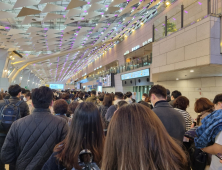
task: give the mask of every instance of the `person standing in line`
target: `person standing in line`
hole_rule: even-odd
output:
[[[205,98],[201,97],[203,98],[198,98],[200,99],[196,100],[194,107],[194,111],[197,113],[198,113],[197,119],[196,120],[196,124],[197,126],[201,126],[201,123],[202,119],[203,119],[208,115],[214,111],[214,105],[209,99]],[[192,126],[194,127],[194,123]]]
[[[34,108],[33,107],[31,97],[31,93],[29,92],[28,91],[25,95],[25,99],[27,104],[29,108],[30,114],[31,114]]]
[[[20,100],[22,101],[26,101],[25,97],[26,91],[26,89],[22,88]]]
[[[3,112],[2,108],[6,106],[6,100],[8,100],[9,103],[13,105],[20,103],[18,107],[19,109],[19,113],[16,113],[20,115],[21,116],[17,116],[21,118],[22,118],[29,115],[30,114],[29,109],[29,108],[26,102],[22,101],[20,101],[21,93],[21,88],[20,86],[16,84],[17,85],[11,85],[8,90],[10,97],[10,98],[5,100],[1,100],[0,103],[0,108]],[[2,129],[1,131],[0,129],[0,155],[1,153],[2,147],[5,140],[6,136],[8,132],[8,130],[6,130]],[[0,164],[0,170],[5,170],[5,164],[2,160],[2,158],[1,157]],[[0,113],[1,114],[3,114],[4,113]],[[10,166],[12,166],[11,164]]]
[[[106,132],[108,127],[109,122],[107,120],[106,122],[105,116],[109,107],[112,105],[112,98],[111,94],[106,94],[104,97],[103,103],[104,104],[99,107],[99,111],[101,115],[102,121],[104,132]]]
[[[193,120],[189,113],[186,110],[189,105],[189,99],[184,96],[181,96],[177,98],[174,103],[174,109],[181,113],[183,116],[185,120],[186,126],[186,131],[188,131],[191,127]]]
[[[66,122],[63,118],[56,116],[52,115],[48,107],[52,104],[53,97],[53,93],[51,89],[47,87],[43,86],[42,87],[34,89],[32,93],[32,102],[35,109],[31,115],[18,120],[13,123],[8,133],[2,148],[1,156],[2,160],[5,164],[15,164],[15,170],[40,170],[53,152],[55,145],[64,140],[68,131],[68,126]]]
[[[101,165],[101,161],[103,153],[103,149],[105,137],[104,138],[103,128],[98,108],[91,102],[84,102],[79,104],[75,111],[74,116],[71,123],[70,130],[66,138],[60,143],[55,146],[54,152],[45,164],[42,170],[61,170],[68,169],[77,170],[81,170],[84,168],[80,164],[79,160],[80,156],[80,151],[88,149],[92,154],[92,162],[95,162],[99,166]]]
[[[92,91],[91,92],[91,97],[88,97],[86,100],[86,102],[91,102],[95,104],[97,103],[96,91],[94,90]]]
[[[73,101],[70,105],[69,103],[68,110],[69,114],[70,112],[70,117],[72,118],[74,113],[76,109],[79,104],[77,101]]]
[[[173,91],[171,95],[171,101],[169,103],[172,107],[173,105],[175,100],[180,96],[182,96],[181,92],[180,92],[176,90],[177,91]]]
[[[166,101],[167,95],[166,90],[163,86],[159,85],[154,85],[151,89],[149,93],[149,96],[151,100],[152,105],[154,106],[153,110],[162,122],[170,136],[175,139],[181,142],[182,143],[183,142],[183,138],[186,130],[186,126],[184,116],[183,118],[182,114],[177,111]]]
[[[222,155],[222,94],[217,94],[219,95],[216,95],[213,101],[215,109],[215,111],[205,117],[202,121],[202,125],[196,130],[198,138],[195,138],[195,145],[198,149],[199,148],[201,147],[203,151],[207,153],[212,154],[212,159],[210,167],[210,170],[221,170],[222,168],[222,164],[220,164],[219,159],[216,155]],[[213,142],[213,144],[209,146],[209,142],[210,143]],[[205,145],[205,146],[203,149],[202,146]],[[201,142],[204,141],[205,143]],[[214,137],[215,135],[215,139]]]
[[[181,148],[169,135],[161,122],[153,111],[145,106],[138,104],[132,104],[124,106],[117,110],[112,119],[109,126],[104,148],[101,170],[187,170],[188,163],[187,158],[185,154]]]
[[[150,104],[150,100],[148,94],[144,93],[142,96],[142,101],[147,102],[150,108],[152,109],[153,108],[151,102]]]
[[[82,92],[81,91],[78,95],[77,102],[82,103],[83,102],[84,96],[85,94]]]
[[[104,95],[100,94],[98,97],[97,101],[97,105],[98,109],[102,104],[103,106]]]
[[[125,95],[126,97],[125,101],[129,104],[133,103],[132,98],[132,93],[131,92],[127,92]]]
[[[111,105],[108,109],[106,115],[105,113],[105,117],[106,121],[110,121],[114,113],[117,109],[117,106],[118,102],[123,101],[123,93],[121,92],[116,92],[115,95],[113,104],[115,105]]]
[[[171,100],[170,91],[171,90],[167,89],[167,102],[170,102]]]
[[[55,115],[61,117],[66,120],[67,124],[68,123],[72,120],[66,116],[66,115],[68,111],[68,106],[67,102],[63,99],[60,99],[56,101],[55,102],[53,106],[53,109],[55,113]]]

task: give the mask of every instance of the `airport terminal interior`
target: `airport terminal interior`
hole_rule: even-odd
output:
[[[222,170],[222,0],[0,0],[0,7],[0,170],[154,170]]]

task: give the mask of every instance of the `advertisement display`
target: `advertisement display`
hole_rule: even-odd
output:
[[[64,88],[64,84],[51,84],[48,86],[52,89],[63,90]]]
[[[144,69],[146,70],[142,70],[138,71],[125,74],[121,75],[121,79],[124,80],[136,78],[144,77],[149,76],[149,69]]]

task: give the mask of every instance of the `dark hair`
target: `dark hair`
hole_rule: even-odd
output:
[[[103,130],[100,114],[98,109],[93,103],[89,102],[83,102],[78,105],[78,106],[75,111],[73,117],[70,127],[69,131],[64,141],[63,141],[55,146],[54,152],[57,152],[56,158],[68,169],[72,169],[73,167],[78,170],[82,170],[82,167],[79,166],[78,161],[79,154],[83,149],[87,149],[91,151],[93,155],[93,161],[99,165],[101,161],[103,152],[104,139],[104,135]]]
[[[85,94],[82,92],[81,91],[78,95],[79,98],[82,99],[83,99],[83,98]]]
[[[115,98],[115,94],[113,93],[111,93],[112,100],[113,102]]]
[[[50,105],[53,99],[53,94],[52,90],[49,87],[43,86],[42,87],[34,89],[32,92],[32,102],[35,108],[49,108]]]
[[[18,95],[21,91],[21,87],[17,84],[13,85],[11,85],[8,90],[10,95],[10,96],[14,97],[18,96]]]
[[[3,93],[0,93],[0,100],[3,100]]]
[[[150,100],[148,94],[145,93],[141,96],[145,96],[145,102],[149,102]]]
[[[175,108],[179,108],[177,109],[185,110],[185,112],[187,108],[189,105],[189,99],[187,97],[183,96],[180,96],[174,101],[173,106]]]
[[[62,99],[67,100],[71,97],[70,96],[68,93],[66,93],[62,95]]]
[[[180,96],[182,96],[181,91],[180,93],[177,89],[176,91],[173,91],[171,95],[172,97],[173,95],[174,99],[176,99]]]
[[[57,114],[63,114],[67,113],[68,107],[68,106],[67,102],[63,99],[60,99],[56,101],[55,102],[53,106],[54,112]]]
[[[28,91],[25,95],[25,97],[30,97],[31,100],[31,93],[29,92]]]
[[[163,86],[159,85],[155,85],[150,89],[149,94],[149,99],[151,96],[151,94],[155,94],[158,98],[162,98],[166,99],[167,95],[166,90]]]
[[[103,101],[103,105],[109,107],[112,105],[112,98],[111,94],[106,94],[104,97]]]
[[[25,88],[21,88],[22,95],[23,94],[27,93],[26,92],[26,89]]]
[[[143,105],[149,108],[150,108],[150,106],[147,102],[143,101],[139,101],[138,103]]]
[[[104,95],[99,95],[98,99],[102,102],[104,99]]]
[[[119,99],[123,99],[123,93],[121,92],[116,92],[115,95],[116,98]]]
[[[123,100],[124,101],[119,101],[117,104],[118,109],[119,108],[128,104],[127,102]]]
[[[96,95],[96,91],[94,90],[92,90],[91,93],[92,95]]]
[[[70,103],[68,107],[69,112],[71,112],[73,114],[74,113],[76,109],[79,104],[79,102],[75,101],[71,103]]]
[[[217,94],[219,95],[216,95],[213,101],[214,104],[217,104],[218,102],[222,102],[222,94]]]
[[[181,170],[186,168],[188,162],[186,155],[180,146],[170,137],[161,121],[154,112],[150,109],[140,104],[130,104],[119,108],[113,116],[109,125],[108,131],[105,143],[101,170],[140,170],[144,169],[149,170],[162,170],[166,169],[171,170]]]
[[[132,95],[132,93],[130,92],[128,92],[125,94],[127,98],[130,98]]]
[[[167,90],[167,95],[170,95],[170,90],[169,89],[165,89]]]

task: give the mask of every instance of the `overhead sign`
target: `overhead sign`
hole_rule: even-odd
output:
[[[146,70],[142,70],[138,71],[125,74],[121,75],[121,79],[124,80],[136,78],[149,76],[149,69],[144,69]]]
[[[48,86],[52,89],[59,89],[57,90],[61,89],[64,89],[64,84],[51,84]]]

